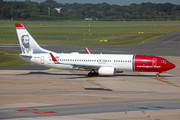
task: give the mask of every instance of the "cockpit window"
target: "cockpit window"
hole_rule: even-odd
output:
[[[161,62],[165,63],[169,61],[166,60],[162,60]]]

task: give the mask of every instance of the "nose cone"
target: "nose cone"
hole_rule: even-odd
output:
[[[176,67],[173,63],[169,62],[169,69],[172,69]]]

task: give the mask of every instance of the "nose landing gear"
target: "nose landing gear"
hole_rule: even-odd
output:
[[[156,77],[160,77],[160,75],[161,73],[165,73],[165,71],[161,71],[160,73],[159,71],[156,75]]]
[[[159,72],[158,74],[157,72],[156,77],[160,77]]]

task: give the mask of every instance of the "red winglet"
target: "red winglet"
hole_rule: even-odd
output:
[[[24,28],[24,26],[20,23],[15,23],[15,27],[18,28]]]
[[[53,61],[53,62],[57,62],[56,58],[55,58],[51,52],[50,53],[51,57]]]
[[[91,54],[87,47],[85,47],[86,52],[87,54]]]
[[[57,60],[50,51],[50,55],[52,59],[55,64],[60,64]]]

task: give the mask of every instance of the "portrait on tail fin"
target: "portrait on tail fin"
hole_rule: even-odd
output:
[[[30,47],[30,42],[29,44],[30,40],[30,37],[28,35],[24,35],[21,37],[22,45],[22,50],[23,54],[33,54],[33,51]]]

